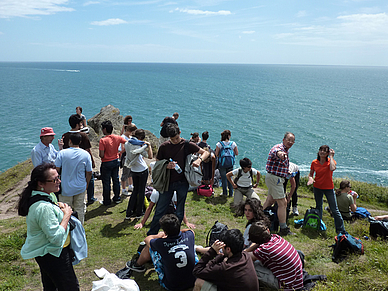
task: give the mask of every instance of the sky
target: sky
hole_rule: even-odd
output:
[[[146,1],[100,0],[85,1],[67,0],[0,0],[0,61],[101,62],[152,62],[175,63],[225,63],[270,64],[333,65],[375,66],[388,66],[388,1],[384,0],[265,0],[196,0],[190,1],[150,0]]]

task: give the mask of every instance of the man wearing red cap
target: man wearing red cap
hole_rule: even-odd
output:
[[[55,160],[57,156],[58,151],[56,150],[52,144],[52,142],[54,139],[55,134],[52,128],[50,127],[45,127],[41,129],[40,139],[42,140],[32,149],[31,153],[31,157],[34,167],[44,163],[54,163]],[[58,144],[60,144],[60,141],[58,141]]]

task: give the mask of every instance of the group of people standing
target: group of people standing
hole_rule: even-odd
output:
[[[231,133],[228,129],[223,131],[214,151],[207,145],[208,132],[203,132],[201,141],[198,134],[193,134],[191,143],[183,139],[177,121],[179,114],[174,112],[173,117],[167,117],[161,122],[160,142],[153,171],[153,182],[160,185],[160,194],[155,207],[155,212],[145,242],[147,246],[138,259],[127,263],[128,268],[143,273],[145,262],[152,260],[158,273],[162,286],[170,290],[181,290],[195,285],[196,290],[236,290],[258,290],[259,281],[252,279],[252,274],[256,274],[260,280],[276,288],[287,290],[296,290],[303,287],[302,259],[294,248],[281,236],[292,235],[286,221],[287,204],[296,192],[298,184],[296,178],[300,171],[289,160],[289,151],[295,142],[295,135],[288,131],[284,136],[282,142],[272,147],[267,158],[265,182],[268,188],[267,198],[262,207],[259,197],[252,188],[257,187],[261,176],[260,172],[252,167],[252,162],[247,158],[240,159],[240,169],[234,169],[235,157],[239,154],[237,144],[231,140]],[[23,258],[35,258],[40,267],[44,290],[79,290],[78,282],[71,264],[69,245],[70,233],[69,219],[74,209],[83,224],[85,209],[85,193],[88,188],[87,202],[95,202],[94,193],[89,195],[89,186],[93,184],[92,169],[94,161],[90,151],[90,142],[86,133],[80,130],[87,126],[79,112],[83,110],[77,107],[77,114],[71,115],[69,119],[71,130],[63,135],[58,144],[61,151],[56,151],[52,144],[55,134],[52,128],[41,128],[41,141],[32,151],[32,159],[35,167],[31,175],[31,181],[23,192],[19,204],[19,214],[27,217],[27,240],[22,249]],[[246,217],[248,222],[244,234],[237,230],[229,230],[209,248],[204,250],[202,259],[198,262],[194,245],[194,232],[190,230],[180,230],[180,225],[185,216],[185,203],[189,186],[183,172],[186,154],[197,154],[198,158],[192,164],[197,167],[202,167],[204,176],[203,183],[213,185],[216,166],[220,172],[222,184],[222,194],[234,198],[234,203]],[[144,215],[144,197],[149,171],[144,157],[153,158],[151,146],[145,139],[145,132],[134,125],[130,117],[121,131],[122,136],[112,134],[113,126],[109,120],[102,123],[101,128],[104,135],[99,142],[99,156],[101,160],[101,176],[103,187],[103,205],[108,206],[113,202],[120,203],[119,158],[125,151],[124,168],[130,169],[130,175],[123,172],[122,182],[133,186],[126,214],[127,219],[134,217],[139,218]],[[325,145],[320,147],[317,158],[312,162],[308,184],[313,184],[316,206],[322,218],[323,194],[327,199],[334,218],[337,233],[345,232],[343,220],[337,205],[332,176],[335,169],[334,150]],[[269,221],[262,210],[276,203],[280,229],[279,235],[269,233]],[[175,214],[165,215],[175,193]],[[284,186],[289,179],[292,190],[287,194]],[[125,185],[121,194],[128,195]],[[111,198],[111,179],[113,184],[113,198]],[[45,197],[34,201],[33,196]],[[297,213],[296,198],[293,205]],[[175,274],[183,274],[177,280]],[[158,233],[161,226],[164,233]]]

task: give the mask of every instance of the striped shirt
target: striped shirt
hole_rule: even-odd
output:
[[[275,276],[279,281],[279,287],[283,290],[297,290],[303,288],[303,266],[299,255],[295,248],[287,241],[278,235],[272,233],[271,240],[266,243],[260,245],[253,253],[261,262],[266,267],[272,271]]]
[[[269,153],[266,166],[266,171],[274,175],[286,178],[288,177],[289,173],[288,174],[289,167],[288,148],[287,150],[283,143],[273,146]],[[278,151],[282,151],[286,153],[287,155],[286,159],[282,160],[278,158],[277,153]]]

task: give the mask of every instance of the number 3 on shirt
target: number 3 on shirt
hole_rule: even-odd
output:
[[[180,251],[175,253],[175,258],[177,258],[181,261],[175,265],[179,268],[182,268],[186,266],[187,264],[187,256],[185,252],[184,251]]]

